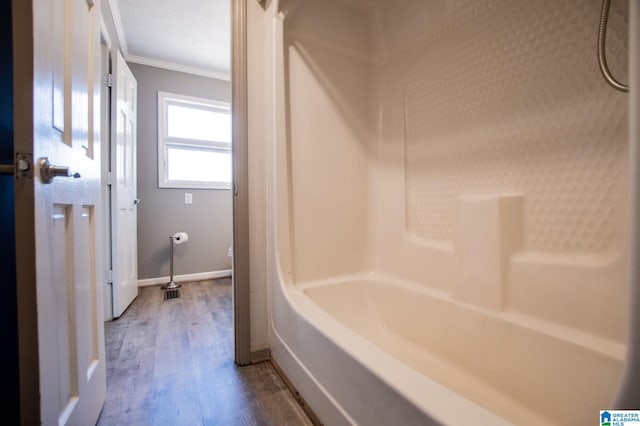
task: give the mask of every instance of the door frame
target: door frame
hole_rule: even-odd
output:
[[[32,212],[29,214],[16,214],[15,222],[16,232],[16,277],[18,312],[18,333],[20,393],[20,423],[24,425],[33,424],[40,424],[39,348],[38,339],[35,250],[34,185],[33,179],[15,180],[16,200],[16,213]],[[14,152],[32,152],[34,133],[33,80],[34,76],[33,39],[33,5],[32,1],[12,0],[14,93],[20,93],[20,96],[14,96]]]
[[[247,45],[246,0],[231,0],[232,11],[231,16],[232,56],[231,61],[232,69],[231,73],[232,99],[231,105],[233,118],[232,125],[232,137],[233,179],[232,186],[233,208],[233,256],[232,261],[234,338],[235,362],[239,365],[251,364],[250,327],[249,235],[248,165],[247,114],[248,107],[247,98]],[[101,31],[109,35],[102,17]],[[110,284],[105,284],[106,294],[112,294]],[[106,207],[107,211],[109,218],[112,211]],[[112,57],[113,62],[113,49],[110,48]],[[113,105],[110,112],[113,117]],[[104,161],[109,157],[103,156]],[[114,319],[112,314],[109,319]]]
[[[112,106],[112,89],[107,80],[107,74],[112,74],[113,68],[112,42],[105,22],[101,12],[100,19],[101,53],[100,74],[105,80],[101,82],[101,100],[100,104],[101,126],[101,154],[102,200],[103,204],[101,208],[103,220],[104,238],[103,247],[105,278],[103,285],[104,303],[104,322],[114,319],[113,312],[112,274],[113,268],[112,233],[111,216],[112,194],[109,176],[112,169],[111,164]],[[102,49],[106,49],[106,59],[103,54]]]
[[[233,183],[232,187],[233,205],[233,278],[233,310],[235,361],[239,365],[247,365],[251,363],[250,326],[250,285],[249,272],[250,268],[249,247],[249,208],[248,185],[248,118],[247,81],[247,0],[232,0],[231,26],[232,50],[231,70],[232,102],[232,133]]]

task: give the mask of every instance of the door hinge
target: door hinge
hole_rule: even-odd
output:
[[[111,73],[107,73],[106,78],[106,87],[112,87],[113,85],[113,74]]]
[[[112,186],[112,172],[110,171],[107,172],[107,178],[106,176],[107,183],[106,181],[107,186]]]
[[[113,272],[112,270],[108,270],[107,273],[107,284],[113,284]]]
[[[4,164],[0,165],[0,174],[5,175],[14,175],[17,180],[26,179],[33,179],[33,157],[31,153],[16,153],[15,160],[14,164]]]

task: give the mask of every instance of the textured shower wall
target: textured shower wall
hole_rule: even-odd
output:
[[[610,89],[599,73],[595,51],[600,1],[408,0],[397,2],[353,0],[290,1],[285,8],[286,67],[293,258],[296,282],[374,269],[446,293],[459,300],[494,310],[524,314],[624,343],[626,316],[625,244],[628,119],[626,95]],[[609,24],[608,55],[613,73],[625,82],[628,26],[625,2],[614,1]],[[603,316],[597,314],[603,305],[620,307]],[[490,229],[494,230],[472,235],[465,230]]]
[[[464,370],[464,387],[480,379],[502,396],[559,423],[588,422],[588,413],[608,404],[623,370],[628,318],[626,267],[627,96],[611,89],[600,76],[595,53],[600,0],[577,1],[469,0],[289,0],[285,12],[288,140],[286,148],[291,220],[295,283],[365,270],[377,272],[373,277],[420,291],[433,305],[410,295],[408,299],[396,298],[402,291],[383,297],[387,312],[375,311],[410,341]],[[614,0],[610,23],[608,55],[614,75],[626,82],[627,28],[626,2]]]
[[[626,340],[627,304],[626,262],[628,103],[627,95],[613,90],[601,77],[597,62],[596,44],[600,7],[599,0],[543,1],[406,1],[410,11],[387,13],[390,6],[381,0],[372,9],[376,60],[375,91],[378,95],[376,121],[378,135],[370,196],[374,201],[371,230],[376,242],[375,269],[444,293],[455,299],[500,312],[514,312],[621,343]],[[628,18],[625,2],[612,2],[607,51],[612,72],[626,82]],[[502,205],[505,196],[519,198],[517,207],[494,216],[486,216],[488,202]],[[421,30],[416,29],[415,17],[429,16]],[[514,237],[504,245],[500,239],[506,236]],[[409,23],[396,22],[397,14]]]
[[[393,75],[403,87],[405,121],[406,229],[410,234],[433,241],[454,241],[456,227],[458,195],[466,193],[479,194],[503,192],[519,192],[525,194],[525,248],[532,251],[573,254],[596,254],[622,251],[624,241],[627,141],[627,96],[611,89],[603,80],[596,61],[595,44],[600,1],[573,0],[560,2],[489,1],[464,4],[449,13],[436,31],[409,49],[389,59],[400,72]],[[608,54],[612,68],[618,77],[626,81],[627,24],[626,2],[614,2],[609,25]]]

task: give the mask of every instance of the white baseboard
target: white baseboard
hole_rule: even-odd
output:
[[[206,272],[189,274],[177,275],[174,276],[174,281],[179,282],[199,281],[220,278],[231,277],[232,272],[231,268],[226,270],[223,270]],[[169,275],[164,277],[161,277],[138,280],[138,287],[150,286],[169,283]]]

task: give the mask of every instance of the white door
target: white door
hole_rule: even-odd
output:
[[[139,201],[137,197],[137,169],[136,165],[137,117],[137,82],[119,51],[115,66],[116,105],[115,124],[116,128],[115,141],[112,145],[112,246],[114,251],[112,255],[113,263],[113,317],[119,317],[138,294],[137,277],[137,205]]]
[[[99,1],[75,0],[33,0],[34,38],[33,154],[36,164],[33,184],[35,208],[35,266],[36,274],[40,404],[41,423],[47,425],[86,425],[95,424],[105,399],[106,390],[102,293],[103,270],[102,265],[100,206],[99,40],[100,8]],[[41,162],[46,159],[60,168],[55,169],[60,176],[47,180],[47,171],[54,171]],[[67,166],[75,176],[64,176]]]

